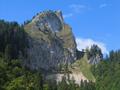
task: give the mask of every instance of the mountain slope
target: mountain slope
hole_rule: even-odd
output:
[[[85,54],[81,59],[76,61],[76,62],[71,65],[71,70],[74,72],[82,72],[82,73],[87,79],[92,81],[95,82],[95,80],[94,76],[91,71],[91,64],[88,63],[87,55]]]

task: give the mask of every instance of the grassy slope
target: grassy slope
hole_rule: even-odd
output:
[[[72,67],[76,68],[83,73],[83,74],[87,79],[92,81],[95,82],[95,79],[90,69],[91,67],[91,66],[87,61],[87,56],[85,54],[84,57],[79,60],[76,61],[72,66]]]

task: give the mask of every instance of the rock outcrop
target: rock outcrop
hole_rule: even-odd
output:
[[[31,22],[24,26],[25,29],[28,35],[29,47],[27,50],[27,54],[28,54],[27,58],[24,62],[25,66],[29,67],[30,69],[37,70],[41,69],[48,70],[57,70],[60,66],[61,64],[66,65],[64,64],[69,64],[75,61],[76,59],[76,44],[75,39],[73,35],[71,27],[65,23],[62,16],[62,12],[60,11],[47,11],[40,13],[35,16],[32,20]]]

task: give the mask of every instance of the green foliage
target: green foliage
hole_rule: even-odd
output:
[[[22,26],[19,25],[15,22],[6,22],[2,20],[0,20],[0,90],[43,90],[43,82],[41,74],[37,72],[33,72],[28,70],[21,65],[21,60],[17,59],[21,56],[20,55],[25,58],[26,54],[25,50],[28,46],[27,39],[27,36]]]
[[[77,86],[79,85],[75,84],[75,81],[73,80],[67,80],[65,79],[67,78],[63,77],[62,81],[57,84],[55,83],[57,82],[50,82],[44,83],[44,81],[40,73],[36,71],[37,72],[33,72],[28,70],[21,66],[20,60],[10,60],[8,64],[4,58],[1,58],[0,61],[0,84],[1,82],[0,86],[0,90],[95,90],[93,89],[87,89],[92,87],[95,88],[92,86],[90,86],[94,84],[89,84],[89,82],[85,82],[85,84],[83,81],[84,87],[84,88],[81,86]],[[87,88],[85,88],[86,86],[87,84]]]
[[[6,44],[5,51],[5,59],[7,60],[11,60],[13,58],[11,57],[12,51],[12,47],[9,43],[7,46]]]
[[[25,48],[28,47],[27,38],[27,36],[25,32],[23,27],[21,26],[16,22],[5,22],[4,20],[0,20],[0,53],[1,53],[5,54],[5,58],[9,60],[10,59],[17,59],[19,57],[20,53],[24,56],[25,56]]]
[[[91,82],[83,81],[85,82],[81,81],[81,83],[80,90],[96,90],[95,85],[95,83],[94,83],[90,81]]]
[[[97,65],[92,67],[92,70],[96,78],[96,90],[119,90],[120,86],[120,62],[119,64],[120,57],[119,59],[120,55],[119,51],[114,52],[113,50],[111,53],[110,51],[110,56],[106,58],[104,58],[106,59],[102,61]]]
[[[25,85],[24,87],[24,82],[22,81],[24,81],[23,77],[19,77],[10,82],[6,88],[6,90],[26,90]]]
[[[3,58],[0,58],[0,90],[43,90],[43,80],[41,74],[38,72],[33,72],[28,70],[21,66],[20,60],[12,60],[8,62],[10,63],[6,62],[7,61]]]
[[[49,81],[48,79],[47,81],[44,85],[44,86],[43,90],[59,90],[57,88],[57,84],[55,80],[50,81],[52,80]]]
[[[63,77],[62,80],[58,85],[58,90],[69,90],[68,85],[66,79],[66,77]]]
[[[58,82],[58,89],[56,90],[96,90],[95,85],[96,84],[90,81],[90,82],[85,81],[81,81],[80,85],[77,85],[74,80],[68,80],[68,82],[64,76],[62,80],[59,84]]]
[[[110,54],[109,60],[112,61],[116,62],[120,62],[120,50],[116,51],[111,51]]]
[[[0,58],[0,90],[3,90],[4,87],[3,86],[6,82],[8,78],[7,77],[7,71],[6,73],[7,69],[7,65],[1,57]]]
[[[74,67],[78,69],[79,71],[76,72],[82,72],[85,77],[89,80],[94,82],[95,80],[95,78],[92,72],[91,71],[91,64],[88,63],[88,59],[86,54],[84,54],[84,55],[81,59],[77,60],[73,65],[72,63],[72,67]],[[74,68],[73,71],[75,71]]]

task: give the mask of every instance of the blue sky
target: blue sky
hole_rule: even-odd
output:
[[[120,0],[0,0],[0,19],[4,19],[10,21],[19,21],[17,22],[22,23],[26,20],[28,20],[30,19],[39,12],[46,10],[61,10],[65,19],[65,22],[69,24],[72,28],[78,43],[78,44],[82,45],[79,48],[83,47],[92,43],[99,44],[106,54],[107,51],[119,49],[120,47],[120,5]]]

